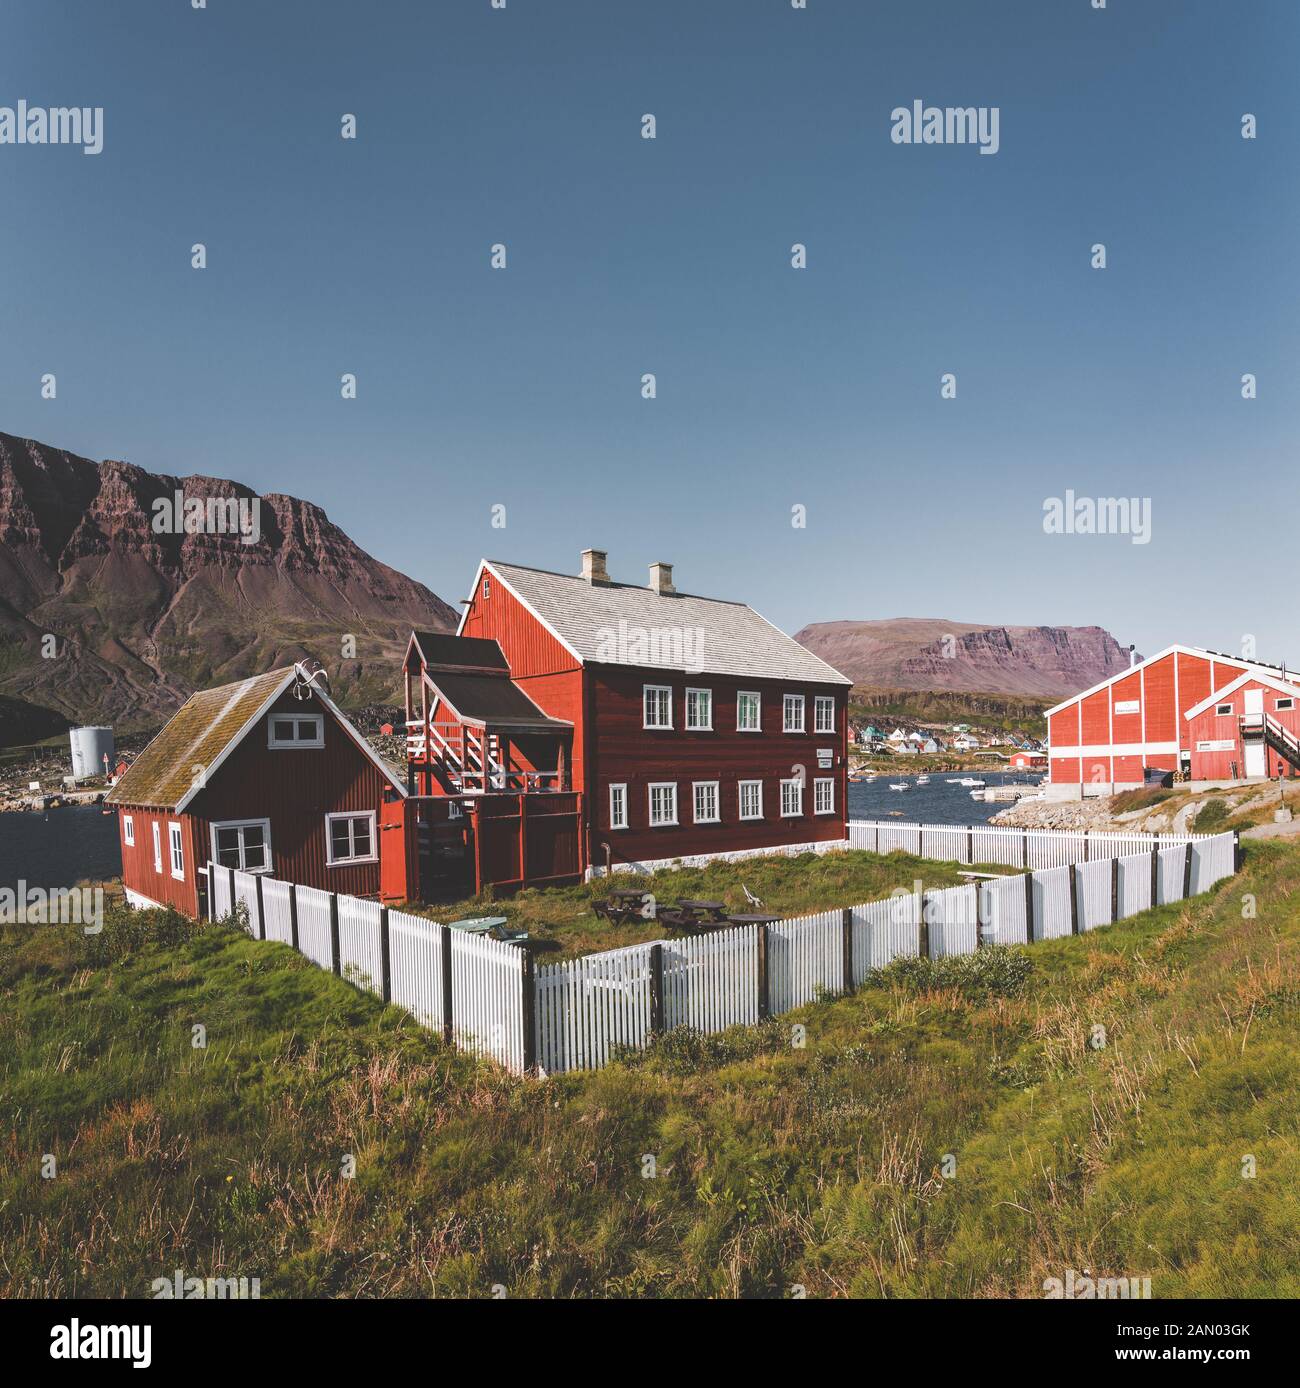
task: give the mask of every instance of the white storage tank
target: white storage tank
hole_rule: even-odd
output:
[[[108,759],[108,767],[110,774],[114,763],[114,740],[112,728],[103,726],[89,726],[70,729],[70,738],[73,776],[78,781],[105,774],[105,755]]]

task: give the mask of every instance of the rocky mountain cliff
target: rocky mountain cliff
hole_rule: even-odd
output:
[[[0,696],[0,745],[49,710],[78,722],[107,722],[126,727],[160,723],[193,689],[239,678],[312,654],[328,667],[334,692],[348,703],[393,699],[406,636],[412,627],[454,628],[457,613],[431,591],[368,555],[312,503],[278,493],[260,496],[230,479],[157,475],[126,462],[95,462],[31,440],[0,433]],[[170,515],[176,492],[207,505],[202,523]],[[5,717],[12,699],[35,709],[22,719]],[[242,514],[248,538],[236,528]]]
[[[797,632],[795,639],[860,685],[872,688],[1004,694],[1064,698],[1127,668],[1130,653],[1101,627],[990,626],[935,619],[904,618],[875,621],[842,621],[812,624]]]

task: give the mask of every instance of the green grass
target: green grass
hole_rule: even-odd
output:
[[[129,925],[114,913],[100,938],[51,928],[4,928],[0,951],[0,1295],[145,1295],[154,1276],[259,1276],[263,1295],[489,1296],[497,1283],[512,1297],[739,1296],[1041,1296],[1045,1277],[1079,1274],[1150,1276],[1155,1297],[1300,1295],[1300,1055],[1300,848],[1252,843],[1243,873],[1206,896],[1095,932],[957,966],[893,966],[854,995],[712,1038],[675,1031],[641,1055],[594,1075],[521,1082],[449,1050],[410,1021],[278,946],[156,912]],[[59,1174],[41,1179],[41,1154],[55,1155]],[[191,1046],[193,1025],[206,1027],[206,1049]],[[356,1177],[339,1175],[346,1154],[356,1156]]]
[[[787,917],[875,900],[902,886],[911,891],[917,882],[928,891],[966,882],[958,865],[934,862],[899,853],[882,856],[854,850],[752,859],[740,863],[718,862],[702,868],[683,868],[642,876],[624,874],[566,888],[530,888],[500,900],[490,894],[432,905],[410,904],[406,909],[442,922],[484,915],[506,915],[512,927],[528,929],[531,948],[540,962],[550,962],[670,936],[655,920],[636,920],[615,926],[593,913],[592,902],[607,896],[611,888],[644,887],[663,906],[685,898],[723,901],[736,914],[753,911],[744,894],[744,885],[764,902],[764,910]]]

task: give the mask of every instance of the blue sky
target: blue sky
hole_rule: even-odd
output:
[[[1294,92],[1300,9],[1292,0],[1225,5],[1214,0],[1005,0],[813,1],[801,12],[781,0],[540,0],[277,4],[10,0],[0,16],[0,104],[104,106],[104,152],[0,145],[6,216],[0,220],[0,430],[166,472],[215,474],[314,499],[365,548],[456,602],[482,554],[563,570],[586,544],[607,548],[614,577],[643,583],[650,560],[673,561],[679,588],[746,600],[789,630],[809,621],[906,615],[1007,623],[1100,624],[1148,652],[1174,640],[1232,650],[1253,633],[1261,658],[1299,662],[1293,553],[1300,401],[1300,110]],[[915,101],[1000,108],[1000,151],[891,143],[890,110]],[[1066,493],[1151,498],[1152,538],[1044,534],[1043,502]],[[341,373],[357,373],[358,399],[340,399]],[[190,245],[207,244],[209,269],[190,269]],[[492,243],[507,245],[508,270],[489,268]],[[1092,243],[1107,244],[1108,269],[1089,268]],[[339,138],[343,112],[358,116],[358,139]],[[808,269],[790,268],[792,243],[808,245]],[[1259,399],[1240,398],[1244,372],[1258,375]],[[1242,113],[1258,116],[1258,139],[1240,138]],[[45,371],[57,374],[58,399],[39,398]],[[641,399],[642,373],[656,373],[658,399]],[[940,399],[942,373],[957,375],[957,399]],[[657,139],[639,137],[644,112],[656,114]]]

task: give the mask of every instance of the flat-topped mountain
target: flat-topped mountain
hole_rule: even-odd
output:
[[[839,621],[809,624],[794,638],[860,685],[887,689],[998,693],[1061,698],[1090,686],[1128,667],[1130,652],[1101,627],[1002,626],[928,618],[898,618],[872,621]]]

